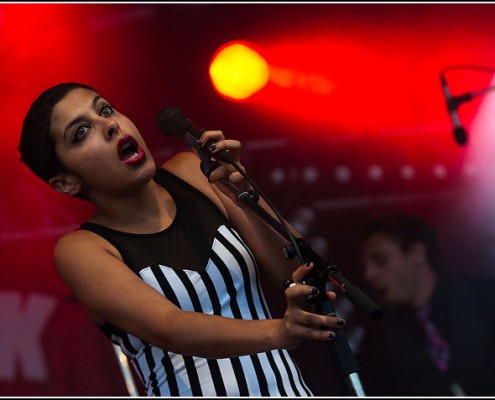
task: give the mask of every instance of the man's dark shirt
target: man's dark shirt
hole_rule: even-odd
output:
[[[430,359],[427,349],[427,339],[424,331],[416,316],[416,311],[411,309],[384,310],[383,316],[379,319],[366,322],[366,335],[355,352],[360,369],[360,377],[367,396],[495,396],[495,280],[467,278],[454,280],[440,279],[431,298],[431,319],[450,346],[449,367],[446,372],[438,370]]]

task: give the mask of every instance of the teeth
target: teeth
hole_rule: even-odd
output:
[[[132,159],[138,155],[139,154],[135,151],[131,152],[129,152],[124,156],[124,160],[126,160],[127,161]]]

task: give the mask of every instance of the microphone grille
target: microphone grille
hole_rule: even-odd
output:
[[[467,140],[467,134],[464,128],[462,127],[458,127],[454,129],[454,136],[456,141],[459,145],[463,145],[466,144]]]
[[[183,111],[177,108],[173,107],[163,109],[158,112],[156,120],[158,126],[161,132],[169,136],[174,137],[182,137],[187,129],[188,125],[188,119]]]

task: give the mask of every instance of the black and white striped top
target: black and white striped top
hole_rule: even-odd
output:
[[[271,317],[260,287],[256,263],[252,253],[218,208],[203,194],[179,178],[165,170],[159,169],[155,177],[156,181],[170,192],[176,202],[177,212],[173,223],[164,231],[152,234],[131,234],[117,231],[92,223],[83,223],[80,228],[96,232],[106,239],[118,249],[127,265],[146,282],[183,310],[224,316],[231,318],[257,320]],[[118,344],[129,358],[143,382],[148,396],[313,396],[301,377],[299,370],[286,350],[276,350],[233,358],[211,359],[180,355],[151,345],[107,323],[101,327],[112,342]],[[174,321],[163,321],[164,325]]]

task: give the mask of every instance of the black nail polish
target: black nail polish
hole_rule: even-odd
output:
[[[337,324],[340,328],[341,327],[345,326],[345,321],[343,319],[339,319],[337,320]]]
[[[209,151],[212,152],[214,152],[216,149],[216,144],[211,144],[209,147]]]
[[[313,287],[310,294],[306,296],[306,301],[311,302],[309,303],[314,303],[316,300],[320,292],[319,289]]]

